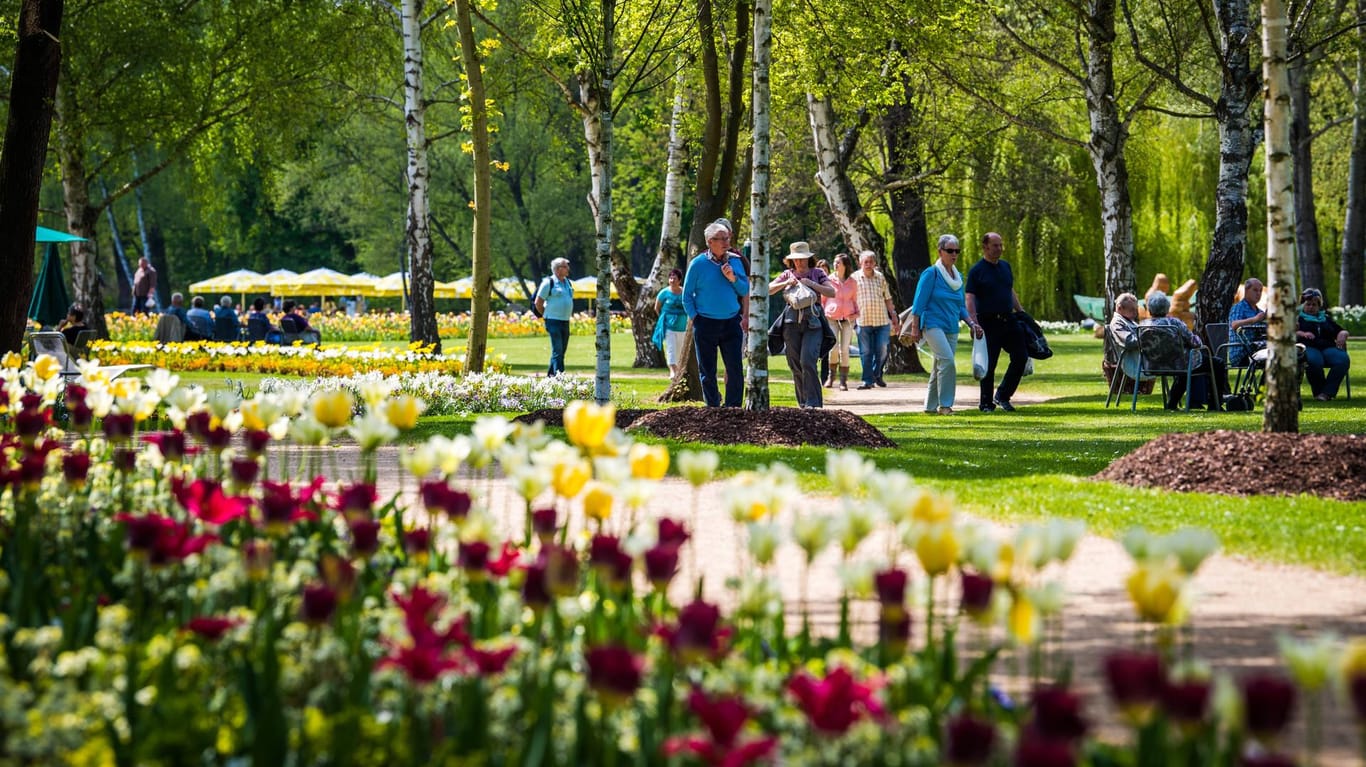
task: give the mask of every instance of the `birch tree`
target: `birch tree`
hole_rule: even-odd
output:
[[[1352,140],[1348,176],[1348,195],[1343,228],[1340,270],[1339,305],[1360,305],[1366,302],[1366,185],[1366,24],[1359,23],[1356,32],[1356,56]],[[1356,0],[1356,13],[1358,20],[1366,19],[1366,0]]]
[[[1294,257],[1295,231],[1293,193],[1290,92],[1287,62],[1287,14],[1282,0],[1261,0],[1264,98],[1266,200],[1268,248],[1267,261],[1269,290],[1267,318],[1268,330],[1267,394],[1264,411],[1263,432],[1298,432],[1299,385],[1295,342],[1296,318],[1295,262]]]
[[[407,158],[405,177],[407,188],[407,211],[405,221],[405,236],[408,272],[410,340],[432,346],[439,354],[441,345],[435,316],[433,258],[429,198],[430,172],[426,120],[427,104],[424,89],[424,64],[423,31],[441,16],[443,9],[424,18],[426,0],[401,0],[396,6],[380,0],[398,15],[403,47],[403,112]]]
[[[13,64],[5,138],[0,154],[0,263],[8,277],[8,289],[0,297],[0,349],[18,350],[22,340],[33,282],[35,235],[43,170],[45,163],[62,54],[61,41],[64,0],[25,0],[22,4],[16,29],[18,43]]]
[[[770,67],[772,52],[772,0],[754,0],[752,109],[753,117],[753,170],[750,207],[752,247],[750,257],[751,295],[749,306],[748,358],[745,400],[747,410],[766,411],[770,408],[767,347],[768,309],[767,276],[769,272],[770,241],[769,237],[768,206],[770,163]]]

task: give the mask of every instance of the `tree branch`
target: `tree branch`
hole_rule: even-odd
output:
[[[574,94],[573,90],[537,56],[531,53],[514,38],[486,16],[475,4],[471,4],[471,12],[493,30],[502,39],[533,62],[534,66],[538,69],[558,87],[568,106],[581,116],[588,116],[587,110]]]
[[[1138,38],[1137,31],[1129,6],[1128,0],[1122,0],[1122,5],[1130,37],[1131,47],[1137,59],[1147,68],[1165,80],[1181,93],[1192,100],[1209,108],[1212,113],[1216,106],[1214,100],[1187,85],[1174,73],[1166,69],[1148,57],[1144,54]]]
[[[1064,135],[1050,128],[1023,118],[961,82],[950,72],[945,68],[934,62],[929,62],[930,66],[961,92],[999,114],[1013,124],[1039,133],[1071,146],[1079,148],[1086,148],[1086,143],[1075,138]]]
[[[1037,59],[1051,66],[1080,85],[1085,85],[1085,78],[1054,57],[1026,41],[1003,19],[997,14],[993,13],[992,17],[1013,41]]]
[[[1350,123],[1354,120],[1354,116],[1350,115],[1347,115],[1331,120],[1317,131],[1312,132],[1309,137],[1310,143],[1335,128]]]

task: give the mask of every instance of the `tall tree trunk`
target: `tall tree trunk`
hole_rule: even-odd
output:
[[[33,285],[34,250],[39,198],[62,56],[60,39],[64,0],[23,0],[16,30],[18,39],[11,79],[9,110],[3,147],[0,151],[0,266],[7,275],[8,289],[0,292],[0,349],[18,350],[22,342]]]
[[[1344,221],[1340,271],[1339,306],[1366,304],[1366,272],[1363,268],[1363,262],[1366,258],[1366,28],[1358,28],[1353,130],[1348,180],[1348,196]],[[1366,0],[1357,0],[1357,15],[1360,19],[1366,13]]]
[[[683,267],[680,239],[686,148],[681,128],[687,102],[685,70],[680,66],[675,82],[675,91],[670,124],[670,138],[667,152],[666,175],[659,240],[654,261],[646,277],[645,285],[637,287],[638,294],[632,303],[626,303],[621,281],[617,279],[619,270],[614,270],[614,280],[624,303],[631,314],[636,353],[634,367],[658,368],[665,364],[664,356],[653,343],[653,328],[659,314],[655,311],[655,297],[667,281],[667,270]],[[635,288],[633,277],[631,287]]]
[[[102,293],[102,279],[96,262],[97,254],[94,236],[100,210],[90,204],[84,153],[84,138],[80,133],[79,122],[73,115],[78,106],[70,103],[67,90],[59,85],[56,93],[54,115],[57,125],[58,154],[63,190],[63,205],[68,231],[86,240],[71,244],[72,300],[86,311],[86,323],[102,337],[107,336]],[[159,279],[167,279],[163,272]]]
[[[426,0],[401,0],[400,17],[404,56],[404,106],[407,153],[407,173],[408,203],[406,225],[406,237],[410,278],[411,301],[409,305],[411,341],[432,345],[439,353],[441,344],[435,316],[433,254],[429,217],[429,180],[428,141],[425,128],[424,71],[421,16]]]
[[[611,103],[614,73],[610,70],[615,61],[615,0],[600,0],[601,35],[600,52],[604,72],[581,71],[578,77],[592,186],[588,202],[594,215],[597,284],[595,348],[596,352],[595,399],[601,405],[611,400],[611,369],[610,298],[614,215],[612,192],[613,156],[613,116]]]
[[[1324,270],[1317,222],[1315,196],[1313,187],[1312,138],[1310,119],[1311,92],[1310,87],[1312,67],[1304,54],[1288,62],[1291,113],[1290,118],[1290,138],[1293,156],[1294,202],[1294,218],[1300,288],[1312,287],[1324,291]]]
[[[1268,384],[1263,425],[1264,432],[1297,432],[1299,387],[1295,341],[1296,317],[1295,265],[1294,260],[1295,229],[1293,195],[1290,86],[1287,70],[1287,16],[1282,0],[1262,0],[1263,61],[1264,83],[1265,166],[1268,252],[1267,263],[1270,291],[1268,302],[1268,347],[1270,354],[1267,369]]]
[[[487,343],[491,280],[491,249],[490,240],[491,218],[491,156],[488,119],[482,75],[482,62],[472,28],[469,0],[455,0],[462,59],[467,80],[471,120],[472,156],[474,169],[474,223],[472,237],[472,280],[475,286],[471,307],[471,322],[467,350],[467,371],[483,372]]]
[[[1249,0],[1215,0],[1214,6],[1221,33],[1222,49],[1220,56],[1223,74],[1220,95],[1215,111],[1220,140],[1220,163],[1216,191],[1216,216],[1214,233],[1199,291],[1199,315],[1203,321],[1219,321],[1227,315],[1244,270],[1248,215],[1246,202],[1249,170],[1258,139],[1248,112],[1259,85],[1258,71],[1250,65],[1253,31],[1249,16]]]
[[[712,0],[698,0],[698,24],[705,103],[705,116],[700,159],[697,168],[694,215],[688,238],[689,253],[699,253],[707,247],[703,233],[708,224],[727,213],[727,205],[732,201],[739,153],[739,137],[744,120],[745,62],[749,58],[750,16],[750,0],[738,0],[734,5],[735,22],[726,75],[724,104]]]
[[[1113,46],[1115,39],[1115,0],[1099,0],[1091,5],[1085,19],[1088,42],[1084,85],[1090,128],[1087,150],[1093,164],[1100,198],[1104,239],[1107,316],[1113,309],[1114,298],[1121,293],[1135,291],[1134,238],[1126,154],[1128,127],[1120,115],[1115,98],[1115,80],[1113,70]]]
[[[116,293],[117,297],[115,311],[120,310],[125,306],[131,307],[130,314],[136,312],[136,307],[132,307],[132,286],[133,275],[129,265],[113,207],[112,203],[104,208],[109,224],[114,261],[116,280]],[[108,196],[107,185],[101,180],[101,191],[104,196]]]
[[[748,410],[767,411],[770,406],[767,336],[768,320],[768,296],[767,279],[770,251],[768,209],[770,162],[770,87],[769,74],[772,52],[771,0],[756,0],[754,10],[752,83],[753,145],[753,174],[751,188],[751,248],[749,269],[751,277],[745,402]]]
[[[888,193],[888,208],[891,220],[893,243],[890,261],[899,295],[909,304],[921,274],[930,266],[929,236],[925,212],[924,187],[917,183],[897,183],[917,176],[922,172],[917,143],[918,126],[910,85],[905,83],[903,102],[889,106],[880,124],[887,153],[884,182],[895,187]],[[894,342],[889,347],[888,372],[922,374],[926,372],[917,352]]]

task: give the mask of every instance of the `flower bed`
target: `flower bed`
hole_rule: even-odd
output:
[[[403,351],[375,347],[371,348],[332,346],[283,346],[260,343],[183,342],[172,343],[98,341],[91,344],[91,354],[107,365],[144,364],[180,371],[258,373],[312,377],[350,376],[363,372],[372,372],[387,376],[405,373],[433,373],[458,375],[464,371],[466,359],[463,354],[433,354],[416,344]],[[484,366],[491,372],[504,372],[510,368],[506,359],[489,350]]]
[[[310,314],[310,324],[331,342],[347,342],[407,341],[410,336],[409,318],[407,314],[388,312],[372,312],[352,317],[344,314]],[[545,334],[543,321],[532,313],[493,312],[489,315],[488,338],[497,338],[537,336]],[[148,314],[128,315],[115,312],[106,315],[111,341],[152,341],[158,316]],[[465,313],[437,313],[438,334],[443,338],[467,338],[470,328],[471,314]],[[592,336],[596,329],[596,315],[581,311],[571,318],[571,335]],[[611,320],[612,332],[630,330],[630,320],[627,315],[613,314]],[[278,326],[280,314],[272,314],[272,323]]]
[[[1331,317],[1340,325],[1349,332],[1350,336],[1359,337],[1366,336],[1366,306],[1340,306],[1330,308],[1328,311]]]
[[[293,392],[305,398],[320,390],[339,388],[349,392],[356,398],[358,414],[366,398],[365,393],[378,387],[389,395],[406,394],[421,398],[427,405],[426,412],[433,415],[535,411],[547,408],[562,408],[571,400],[592,398],[594,386],[593,380],[567,375],[548,377],[530,377],[501,374],[474,374],[456,376],[434,373],[389,375],[366,373],[343,378],[285,379],[268,378],[260,382],[259,391],[270,394]]]
[[[1206,533],[1130,534],[1124,542],[1136,561],[1127,592],[1151,630],[1105,660],[1110,693],[1135,735],[1121,743],[1099,743],[1077,696],[1056,678],[1067,664],[1043,651],[1041,638],[1061,627],[1058,576],[1083,528],[1067,520],[1029,526],[1000,541],[959,516],[950,502],[852,452],[829,454],[825,470],[843,505],[836,516],[807,512],[793,472],[780,464],[728,478],[724,496],[743,548],[731,613],[697,597],[669,598],[682,561],[695,563],[696,489],[712,481],[718,456],[633,443],[613,425],[613,410],[575,401],[565,409],[565,442],[496,417],[479,419],[470,435],[435,437],[402,453],[402,466],[421,490],[414,507],[376,494],[376,449],[416,423],[426,403],[382,385],[259,394],[248,400],[181,386],[164,370],[140,380],[105,381],[93,366],[64,390],[51,357],[22,370],[12,354],[0,368],[8,406],[0,435],[5,489],[0,504],[0,760],[50,764],[743,764],[774,760],[784,764],[1132,764],[1231,763],[1242,753],[1269,760],[1298,688],[1282,675],[1264,672],[1245,678],[1241,694],[1190,662],[1188,582],[1215,544]],[[844,587],[834,631],[811,629],[805,575],[793,595],[774,576],[774,555],[783,539],[796,543],[808,570],[825,549],[839,552]],[[1300,689],[1313,692],[1338,673],[1366,722],[1366,641],[1286,646]],[[1017,645],[1037,686],[1027,702],[1013,703],[988,683],[1001,652]],[[287,446],[323,444],[345,432],[361,451],[355,476],[317,477],[318,453]],[[496,464],[526,511],[499,520],[476,493]],[[651,503],[671,465],[695,490]],[[857,601],[870,602],[876,617],[863,633],[849,615]],[[283,448],[289,461],[263,459]]]

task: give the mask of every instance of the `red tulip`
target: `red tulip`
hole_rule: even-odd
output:
[[[121,513],[115,516],[116,521],[124,522],[126,526],[126,544],[131,553],[146,559],[153,567],[180,561],[191,555],[200,553],[212,542],[219,540],[213,535],[192,535],[189,525],[157,514],[135,515]]]
[[[411,681],[421,684],[430,683],[443,674],[461,668],[459,660],[440,646],[435,645],[393,646],[389,654],[377,661],[376,669],[393,667],[401,669]]]
[[[185,431],[197,440],[203,442],[207,440],[213,417],[208,411],[197,411],[186,416],[186,424]]]
[[[370,483],[355,483],[340,489],[336,496],[334,508],[349,519],[370,516],[377,498],[377,492],[375,486]]]
[[[184,433],[176,429],[171,431],[147,434],[142,437],[143,442],[156,446],[166,461],[174,463],[181,462],[187,453]]]
[[[486,568],[489,573],[496,577],[503,577],[509,573],[520,557],[520,550],[508,540],[503,542],[499,556],[488,561]]]
[[[841,667],[836,667],[828,673],[824,680],[818,680],[803,671],[794,676],[788,683],[788,689],[797,699],[801,707],[815,728],[825,733],[839,735],[845,732],[865,714],[876,719],[885,718],[885,711],[874,695],[874,686],[857,682],[847,670]]]
[[[725,641],[730,635],[730,629],[719,627],[720,611],[717,606],[698,600],[682,607],[678,613],[678,622],[675,626],[661,628],[659,632],[682,662],[693,663],[708,659],[719,659],[725,652]]]
[[[509,646],[497,650],[487,651],[481,650],[473,646],[468,646],[464,650],[467,657],[474,665],[480,675],[487,676],[502,673],[516,651],[516,646]]]
[[[425,557],[429,552],[431,544],[431,534],[429,528],[416,528],[404,531],[404,549],[410,556],[419,557]]]
[[[319,476],[311,484],[300,489],[296,496],[289,482],[275,482],[267,480],[261,482],[262,495],[258,503],[264,524],[268,531],[281,533],[291,524],[298,521],[316,519],[316,515],[305,507],[312,499],[314,494],[321,486],[324,480]]]
[[[186,625],[186,629],[210,641],[216,641],[222,638],[227,632],[241,622],[236,619],[214,616],[202,616],[191,619]]]
[[[193,516],[210,524],[221,526],[235,520],[246,516],[251,503],[251,498],[239,496],[224,496],[220,483],[212,480],[198,479],[187,486],[180,477],[174,477],[171,482],[172,493],[183,507]]]
[[[115,469],[121,473],[126,474],[131,473],[136,466],[136,461],[138,453],[135,449],[124,447],[116,447],[112,457],[112,462]]]
[[[738,736],[748,716],[747,708],[738,697],[728,696],[710,698],[699,689],[694,689],[689,698],[689,707],[706,728],[708,737],[680,736],[667,739],[663,746],[664,754],[669,757],[684,753],[695,755],[707,764],[740,767],[767,757],[776,748],[777,738],[769,737],[751,741],[739,741]]]

